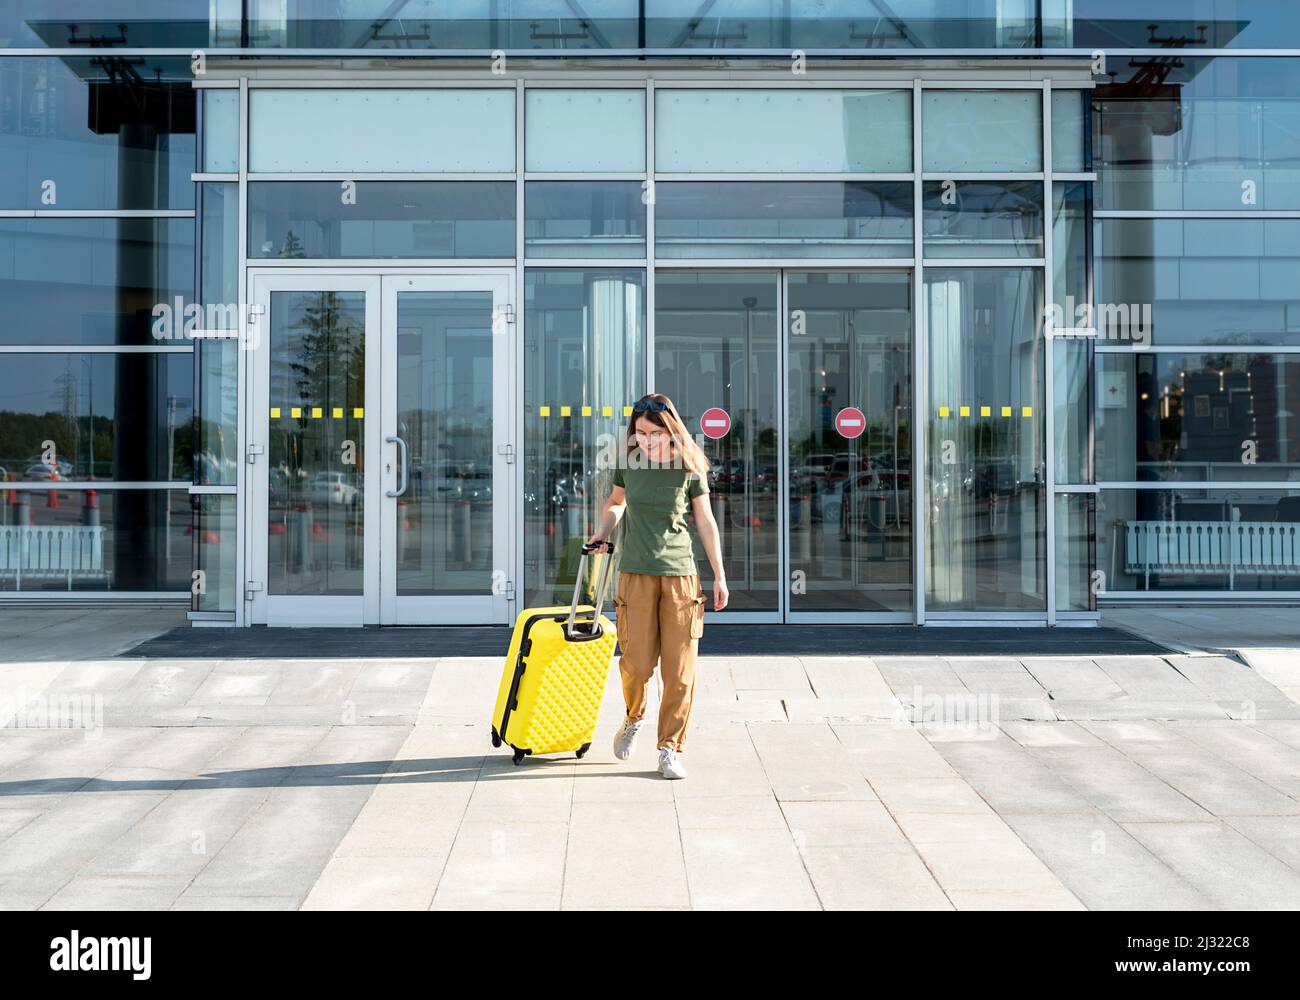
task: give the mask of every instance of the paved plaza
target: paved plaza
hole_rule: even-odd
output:
[[[1288,609],[1116,613],[1110,623],[1140,629],[1180,651],[1158,656],[1031,657],[964,656],[958,628],[947,656],[715,656],[704,646],[683,782],[666,782],[655,773],[654,735],[645,733],[633,761],[615,762],[608,743],[622,711],[616,671],[612,670],[596,743],[587,758],[531,759],[518,767],[488,743],[488,720],[502,666],[496,656],[407,659],[158,659],[120,654],[184,621],[176,610],[7,610],[0,624],[0,905],[12,909],[473,908],[1300,909],[1300,643]]]

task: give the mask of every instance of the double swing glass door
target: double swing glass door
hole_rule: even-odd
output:
[[[253,623],[334,625],[506,623],[509,615],[514,477],[511,394],[513,328],[508,274],[358,274],[253,272],[252,300],[257,326],[250,336],[252,419],[249,453],[252,503],[248,584]]]

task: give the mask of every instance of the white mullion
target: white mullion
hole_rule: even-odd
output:
[[[1095,353],[1140,356],[1147,354],[1258,354],[1263,355],[1280,354],[1300,354],[1300,345],[1234,344],[1217,343],[1194,345],[1151,345],[1143,347],[1136,347],[1105,343],[1101,335],[1095,334],[1089,337],[1077,339],[1092,339],[1095,343]]]
[[[791,527],[789,430],[790,426],[789,395],[789,333],[788,270],[782,269],[777,272],[778,343],[777,362],[778,404],[777,408],[778,430],[777,436],[779,481],[778,498],[778,611],[784,621],[790,621],[792,576],[790,536]],[[811,507],[809,507],[809,522],[805,528],[811,533]],[[746,398],[747,405],[754,407],[753,398]],[[747,475],[755,475],[755,470],[751,467]],[[747,492],[753,492],[752,485],[747,484]],[[748,372],[749,358],[745,363]],[[850,355],[849,364],[855,360]]]
[[[1300,219],[1300,210],[1162,210],[1114,210],[1094,209],[1093,215],[1095,219],[1130,219],[1153,220],[1224,219],[1237,220],[1262,219]]]
[[[655,282],[657,267],[655,244],[656,234],[657,180],[656,174],[655,131],[656,126],[655,105],[656,81],[651,78],[645,81],[645,108],[646,114],[645,129],[646,141],[644,170],[647,187],[650,197],[645,205],[646,212],[645,235],[646,242],[645,275],[646,373],[646,392],[655,391],[655,363],[656,297]]]
[[[371,171],[350,173],[333,171],[321,172],[278,172],[255,172],[248,175],[250,181],[256,183],[288,183],[309,182],[328,183],[350,181],[373,183],[378,182],[467,182],[514,181],[518,178],[516,172],[379,172]]]
[[[1044,253],[1042,309],[1036,322],[1042,326],[1044,357],[1044,403],[1042,419],[1044,450],[1045,524],[1045,594],[1048,626],[1056,625],[1055,466],[1055,357],[1053,329],[1045,320],[1054,301],[1053,213],[1054,197],[1052,166],[1051,80],[1044,80],[1042,92],[1041,137],[1042,146],[1044,211],[1043,216],[1043,241]]]
[[[194,219],[197,212],[193,209],[106,209],[102,210],[88,209],[0,209],[0,218],[51,218],[126,219]]]
[[[526,375],[523,369],[526,359],[524,326],[525,322],[526,176],[526,101],[525,82],[521,79],[516,81],[515,162],[516,250],[513,270],[507,280],[513,287],[513,308],[515,319],[507,360],[510,382],[508,388],[512,398],[521,401],[525,398]],[[525,427],[523,405],[511,406],[511,438],[515,459],[510,467],[509,480],[513,498],[509,537],[511,570],[508,579],[515,584],[512,597],[507,600],[509,613],[512,617],[524,606],[526,557],[525,549],[524,468]]]
[[[927,350],[928,334],[925,322],[923,220],[923,159],[922,120],[923,92],[919,80],[914,82],[912,95],[913,161],[913,254],[914,258],[912,316],[913,359],[912,416],[912,534],[914,623],[918,625],[926,625],[926,594],[925,549],[930,529],[926,515],[929,484],[926,437],[929,431]]]
[[[254,421],[249,395],[253,385],[251,378],[253,355],[246,347],[250,293],[249,262],[247,254],[248,224],[249,98],[247,77],[238,80],[239,92],[238,149],[237,292],[239,315],[239,335],[236,361],[237,405],[238,466],[236,475],[237,499],[235,623],[237,627],[248,626],[248,603],[245,598],[250,562],[252,539],[259,535],[252,527],[252,516],[255,506],[250,495],[246,460]],[[269,322],[265,325],[269,336]]]
[[[111,355],[128,354],[177,354],[193,353],[194,347],[192,342],[187,345],[80,345],[73,344],[59,345],[0,345],[0,354],[107,354]]]

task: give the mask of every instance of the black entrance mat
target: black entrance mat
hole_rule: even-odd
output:
[[[1075,656],[1163,654],[1169,650],[1118,628],[919,627],[904,625],[767,625],[709,624],[701,641],[700,652],[706,655]],[[510,641],[509,627],[447,627],[281,628],[220,629],[179,627],[143,643],[122,655],[155,658],[385,659],[466,656],[504,657]]]

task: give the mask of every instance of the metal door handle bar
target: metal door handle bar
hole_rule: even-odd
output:
[[[398,490],[386,490],[386,497],[393,498],[404,496],[408,484],[407,477],[408,454],[406,442],[399,436],[390,436],[385,439],[387,443],[392,443],[398,445],[400,467],[399,465],[400,476]]]

